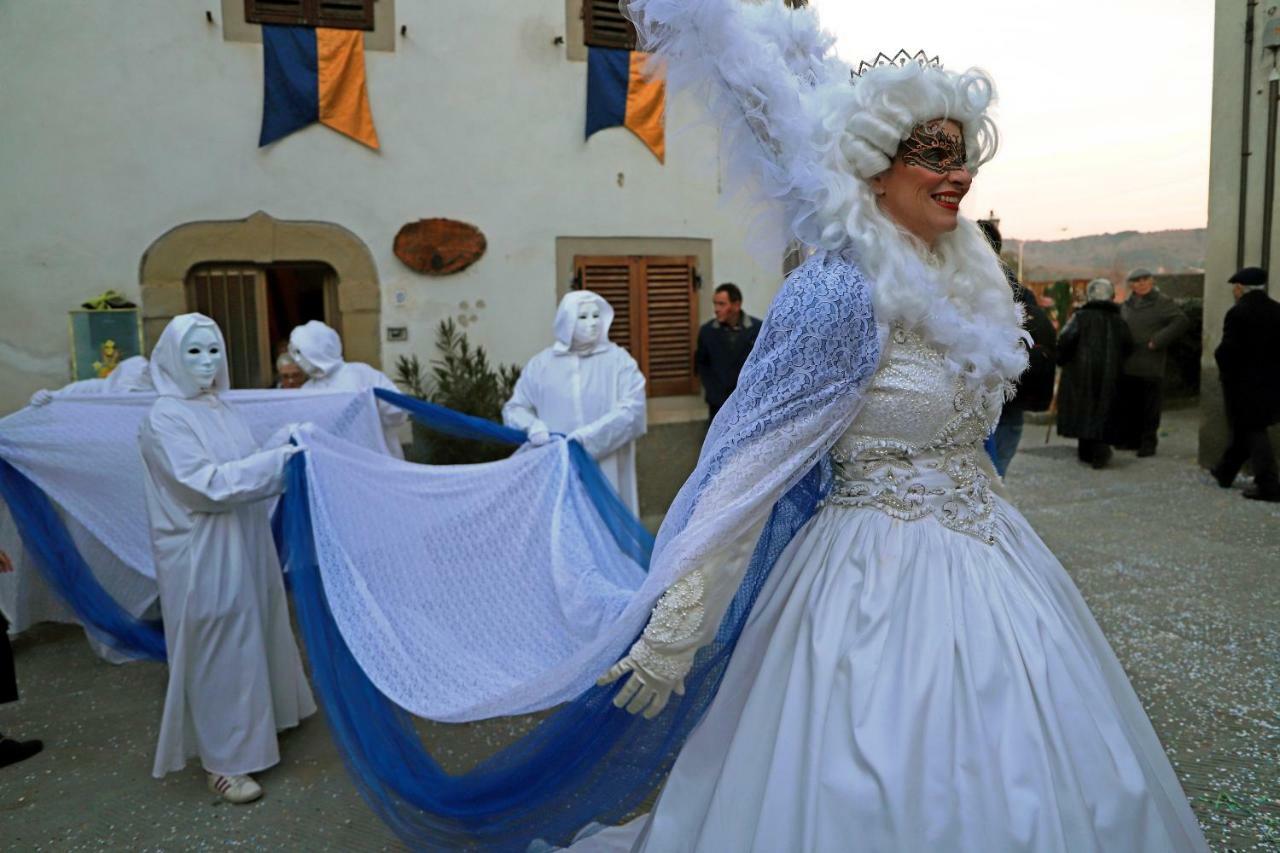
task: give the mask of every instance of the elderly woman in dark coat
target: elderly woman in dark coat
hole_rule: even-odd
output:
[[[1123,366],[1134,345],[1132,334],[1121,316],[1119,305],[1114,302],[1115,288],[1108,279],[1095,279],[1088,284],[1087,303],[1075,312],[1059,336],[1057,357],[1063,371],[1059,389],[1058,433],[1063,436],[1078,438],[1078,457],[1097,469],[1105,466],[1112,454],[1110,445],[1116,437],[1116,394]]]

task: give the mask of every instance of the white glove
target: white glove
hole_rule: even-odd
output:
[[[602,675],[596,684],[603,686],[613,683],[626,674],[631,673],[613,700],[614,705],[634,714],[643,712],[645,719],[653,719],[666,707],[672,694],[684,695],[684,679],[692,667],[705,614],[704,599],[704,580],[700,570],[694,570],[672,585],[659,600],[641,637],[634,643],[626,656]]]
[[[642,636],[631,648],[628,654],[598,679],[597,684],[603,686],[613,683],[625,674],[631,673],[613,700],[614,705],[632,714],[643,713],[644,718],[653,719],[666,707],[673,692],[677,695],[685,695],[684,679],[692,665],[693,655],[666,655],[651,649]]]
[[[530,445],[537,447],[547,444],[550,440],[550,434],[548,429],[545,424],[540,421],[537,421],[527,429],[527,438]]]
[[[53,401],[54,395],[47,389],[40,389],[35,392],[30,399],[29,404],[34,407],[41,407]]]
[[[276,430],[263,444],[263,449],[274,449],[288,444],[293,437],[295,432],[310,424],[298,422],[293,422],[285,425]]]

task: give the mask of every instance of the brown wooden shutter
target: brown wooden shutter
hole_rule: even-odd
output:
[[[693,352],[698,332],[698,315],[695,286],[695,257],[643,257],[643,287],[647,332],[646,375],[652,396],[680,395],[698,393],[699,383],[693,371]]]
[[[269,24],[305,25],[311,22],[308,16],[309,8],[309,0],[245,0],[245,20],[250,23]]]
[[[374,0],[316,0],[316,26],[332,28],[374,30]]]
[[[633,263],[630,257],[580,257],[575,259],[577,279],[584,289],[598,293],[614,308],[615,316],[609,332],[610,341],[626,349],[639,362],[640,343],[638,336],[639,329],[633,327],[631,268]]]
[[[623,14],[620,9],[618,0],[583,0],[584,41],[587,46],[635,50],[637,41],[635,28]]]
[[[266,326],[265,278],[257,267],[229,266],[200,267],[188,274],[187,303],[189,309],[206,315],[215,321],[223,332],[228,351],[225,355],[230,369],[232,388],[257,388],[270,387],[274,373]]]
[[[245,20],[250,23],[299,25],[330,28],[374,30],[374,0],[245,0]]]
[[[668,396],[698,393],[698,381],[693,372],[693,353],[698,331],[698,310],[695,287],[696,258],[691,256],[580,256],[575,258],[576,276],[584,288],[600,294],[614,308],[615,318],[610,330],[610,340],[628,350],[646,377],[649,396]]]

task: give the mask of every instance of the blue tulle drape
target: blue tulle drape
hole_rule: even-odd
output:
[[[0,459],[0,494],[8,505],[25,547],[33,556],[42,576],[93,636],[118,651],[133,657],[162,661],[167,658],[162,623],[137,619],[121,607],[98,582],[77,548],[64,523],[43,491],[5,460]]]
[[[831,484],[827,466],[817,466],[774,507],[743,580],[713,643],[700,652],[686,681],[686,694],[652,722],[627,714],[611,705],[616,686],[593,688],[550,714],[530,733],[462,775],[449,776],[431,756],[414,728],[412,717],[383,696],[367,678],[345,644],[328,607],[316,559],[308,502],[304,455],[290,460],[282,516],[296,611],[311,661],[313,684],[348,769],[366,801],[405,843],[416,849],[471,849],[524,851],[537,839],[565,845],[587,823],[619,821],[637,808],[664,777],[686,739],[711,702],[751,609],[778,556],[816,509]]]

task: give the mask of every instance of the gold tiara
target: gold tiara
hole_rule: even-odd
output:
[[[914,55],[910,53],[905,49],[901,49],[892,57],[880,51],[872,61],[861,61],[856,71],[852,71],[853,78],[860,78],[868,71],[874,68],[888,66],[903,67],[913,62],[924,68],[942,68],[940,58],[936,55],[930,58],[924,50],[917,51]]]

